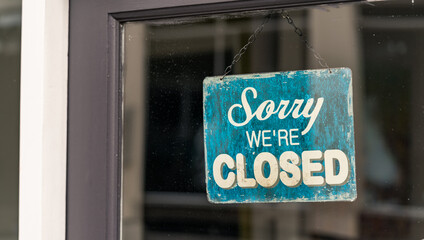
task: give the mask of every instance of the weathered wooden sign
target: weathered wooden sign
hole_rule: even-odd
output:
[[[204,130],[207,192],[209,201],[216,203],[281,202],[338,201],[353,201],[356,197],[355,157],[352,97],[352,78],[350,69],[345,68],[328,69],[227,76],[222,80],[218,77],[207,77],[203,84],[204,118]]]

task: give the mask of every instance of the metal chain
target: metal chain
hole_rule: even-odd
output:
[[[331,72],[331,70],[328,65],[324,58],[315,50],[306,38],[306,36],[304,35],[302,30],[296,26],[293,20],[289,15],[287,11],[282,11],[281,14],[282,17],[287,20],[288,24],[292,26],[294,28],[294,32],[299,36],[306,46],[313,54],[313,55],[317,60],[321,67],[329,69],[330,74]]]
[[[221,76],[221,80],[223,80],[225,76],[229,74],[232,70],[233,66],[239,61],[241,57],[246,51],[249,46],[256,40],[258,36],[262,31],[264,27],[269,21],[271,17],[272,14],[268,14],[260,26],[256,28],[256,29],[252,35],[248,38],[248,42],[244,45],[234,57],[230,65],[226,67],[226,68],[222,77]]]
[[[315,50],[309,42],[301,29],[296,26],[293,20],[289,15],[287,11],[283,11],[280,13],[283,18],[287,20],[288,24],[294,28],[294,32],[299,36],[306,46],[313,54],[313,55],[317,60],[321,67],[327,68],[331,74],[331,70],[328,65],[324,58]],[[249,38],[248,41],[239,51],[234,57],[230,65],[226,67],[223,76],[219,79],[222,80],[231,72],[234,65],[239,61],[241,57],[246,51],[249,46],[256,40],[258,36],[262,31],[264,27],[269,21],[271,17],[272,13],[267,15],[262,23],[254,32]]]

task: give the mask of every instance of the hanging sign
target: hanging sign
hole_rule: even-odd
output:
[[[207,77],[203,84],[204,128],[207,191],[209,201],[216,203],[283,202],[348,201],[356,200],[355,159],[352,95],[352,78],[350,69],[346,68],[328,69],[227,76],[221,81],[221,77]]]

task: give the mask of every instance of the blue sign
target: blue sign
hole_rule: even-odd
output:
[[[328,69],[227,76],[222,80],[218,77],[207,77],[203,84],[204,118],[204,130],[207,192],[209,201],[216,203],[284,202],[352,201],[356,199],[355,156],[352,97],[352,81],[351,70],[347,68]]]

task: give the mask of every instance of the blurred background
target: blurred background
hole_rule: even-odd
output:
[[[234,56],[264,19],[266,12],[255,12],[129,23],[123,24],[123,49],[124,119],[122,231],[124,240],[143,239],[345,239],[424,239],[424,1],[395,0],[340,5],[328,5],[288,10],[296,25],[304,31],[313,47],[325,58],[330,67],[349,67],[353,70],[357,182],[358,186],[358,199],[352,203],[299,203],[228,205],[213,205],[206,201],[204,168],[202,102],[202,82],[205,77],[221,75]],[[312,54],[281,16],[274,14],[262,33],[235,67],[233,74],[283,71],[321,68]]]
[[[0,3],[0,240],[18,240],[18,199],[19,159],[19,104],[20,64],[21,21],[21,0],[1,0]]]

